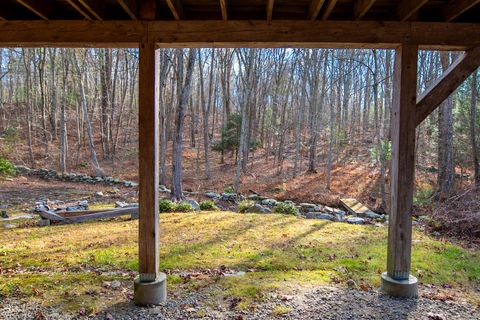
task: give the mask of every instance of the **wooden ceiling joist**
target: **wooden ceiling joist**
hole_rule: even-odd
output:
[[[359,20],[363,18],[365,15],[370,9],[376,1],[377,0],[357,0],[355,3],[355,20]]]
[[[270,21],[272,20],[273,14],[274,0],[267,0],[267,10],[266,8],[267,21],[271,22]]]
[[[328,2],[322,15],[322,20],[324,21],[328,20],[329,17],[333,10],[335,6],[338,1],[339,0],[328,0]]]
[[[399,21],[405,21],[407,20],[416,14],[420,8],[426,4],[429,0],[403,0],[397,8],[396,17]]]
[[[129,16],[132,20],[137,20],[137,4],[135,0],[117,0],[117,1],[124,10]]]
[[[180,20],[184,19],[184,12],[182,2],[181,4],[180,0],[166,0],[167,4],[170,9],[175,20]]]
[[[104,2],[96,0],[78,0],[90,14],[98,20],[104,20],[106,11],[105,4]]]
[[[464,82],[480,65],[480,45],[467,51],[460,57],[443,73],[441,77],[434,82],[417,100],[416,115],[416,124],[419,125],[424,120]]]
[[[52,7],[51,2],[46,1],[42,0],[43,1],[21,0],[17,0],[18,4],[19,3],[38,16],[44,20],[49,20],[49,15],[53,8]]]
[[[78,4],[78,0],[66,0],[70,5],[86,19],[88,20],[92,20],[92,19],[85,8],[79,3]]]
[[[316,20],[320,12],[325,1],[326,0],[313,0],[310,4],[310,6],[308,12],[307,19],[312,20]]]
[[[480,3],[480,0],[450,0],[446,6],[444,10],[444,16],[446,21],[449,22],[455,19],[476,5]]]
[[[220,0],[220,5],[222,17],[222,20],[226,21],[227,19],[228,21],[228,1],[226,0]]]

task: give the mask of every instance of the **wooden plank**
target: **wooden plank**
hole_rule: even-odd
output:
[[[220,0],[220,4],[222,16],[222,20],[226,21],[227,19],[228,21],[228,0]]]
[[[175,20],[180,20],[184,19],[184,12],[182,2],[181,4],[180,0],[166,0],[167,4],[170,9]]]
[[[138,208],[122,208],[120,209],[114,209],[106,211],[104,210],[100,212],[81,215],[77,215],[69,217],[65,217],[65,219],[61,222],[62,224],[77,223],[96,220],[112,218],[121,216],[125,215],[129,215],[136,216],[139,210]]]
[[[0,45],[7,47],[29,46],[100,47],[135,47],[147,38],[161,47],[297,47],[320,48],[394,48],[401,43],[418,44],[423,49],[463,50],[480,44],[480,24],[466,23],[383,22],[367,21],[350,22],[336,21],[310,21],[306,20],[290,21],[274,20],[270,22],[264,21],[155,21],[150,22],[126,20],[117,21],[0,21]]]
[[[77,1],[79,0],[66,0],[70,5],[86,19],[88,20],[92,20],[92,19],[85,8]]]
[[[426,4],[429,0],[403,0],[403,2],[402,0],[397,8],[396,15],[396,16],[399,21],[405,21],[412,17],[413,15],[417,13],[420,8]]]
[[[392,113],[392,134],[391,195],[391,205],[389,219],[388,248],[387,257],[387,271],[389,276],[397,280],[409,279],[410,267],[412,230],[412,219],[411,215],[413,203],[415,155],[415,111],[416,106],[415,102],[417,86],[417,70],[418,48],[413,45],[403,45],[396,49]]]
[[[312,20],[312,21],[316,20],[320,12],[325,1],[326,0],[313,0],[310,4],[310,6],[308,12],[307,19]]]
[[[370,213],[374,213],[370,209],[363,204],[358,201],[358,200],[351,198],[343,198],[345,199],[340,199],[340,201],[347,210],[351,213],[358,216],[363,217],[367,214]]]
[[[106,11],[105,3],[103,1],[91,0],[78,0],[88,11],[88,12],[98,20],[102,21],[105,17]]]
[[[339,0],[328,0],[327,6],[326,6],[324,11],[322,15],[322,20],[324,21],[328,20],[329,17],[335,6],[338,1]]]
[[[266,8],[267,21],[270,22],[272,20],[273,14],[274,0],[267,0],[267,10]]]
[[[154,281],[159,270],[159,192],[158,193],[159,185],[159,128],[158,109],[155,98],[155,44],[150,42],[145,42],[140,44],[139,55],[139,82],[138,86],[139,106],[139,118],[138,122],[139,142],[139,175],[140,179],[139,190],[139,268],[141,281]]]
[[[117,0],[117,1],[124,10],[130,17],[133,20],[137,20],[137,4],[135,0]]]
[[[38,0],[34,1],[30,0],[17,0],[18,4],[19,3],[44,20],[49,20],[48,15],[49,17],[49,15],[53,9],[51,2],[47,2],[44,0]]]
[[[477,69],[480,65],[480,46],[470,49],[461,56],[442,74],[442,76],[432,83],[430,87],[417,99],[416,112],[416,125],[418,125],[424,120],[444,101]]]
[[[376,1],[377,0],[357,0],[355,3],[355,20],[361,20],[370,9]]]
[[[449,22],[455,19],[476,5],[480,3],[480,0],[450,0],[446,6],[443,12],[445,20]]]

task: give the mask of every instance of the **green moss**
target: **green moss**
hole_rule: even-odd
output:
[[[160,261],[162,269],[175,270],[168,278],[169,288],[177,292],[183,290],[205,290],[214,291],[221,297],[242,297],[238,308],[249,308],[254,301],[265,299],[270,291],[287,290],[299,285],[308,286],[327,284],[333,282],[341,284],[350,279],[376,287],[380,286],[380,275],[386,267],[387,228],[367,225],[354,225],[302,219],[287,215],[275,214],[265,215],[222,212],[194,212],[188,213],[166,213],[161,216]],[[64,292],[84,292],[89,288],[100,292],[102,282],[111,279],[133,280],[132,270],[138,270],[138,221],[113,220],[107,221],[39,228],[34,227],[0,230],[0,265],[3,270],[11,269],[10,273],[0,275],[0,293],[9,296],[19,292],[29,298],[36,298],[33,287],[42,292],[42,300],[66,301],[68,309],[81,305],[92,309],[126,298],[119,293],[110,300],[103,295],[64,297]],[[418,276],[421,284],[441,286],[448,284],[457,295],[473,301],[480,301],[477,289],[480,284],[480,253],[443,241],[439,241],[414,229],[412,255],[412,273]],[[245,276],[196,279],[187,282],[175,273],[221,268],[222,265],[234,270],[247,272]],[[119,276],[106,277],[113,272]]]

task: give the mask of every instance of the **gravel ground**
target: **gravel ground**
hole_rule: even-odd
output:
[[[373,319],[458,320],[471,320],[480,319],[480,309],[471,305],[449,301],[445,302],[423,298],[415,299],[395,299],[381,294],[375,291],[366,292],[334,287],[323,287],[318,289],[303,290],[291,296],[273,296],[264,303],[259,303],[255,310],[250,312],[233,310],[225,306],[211,307],[216,304],[207,298],[196,294],[180,300],[171,300],[160,306],[152,308],[139,308],[130,303],[115,305],[95,316],[85,317],[62,314],[54,309],[41,307],[31,302],[21,303],[8,299],[0,303],[0,319],[10,320],[31,319],[120,319],[124,320],[139,319],[230,319],[238,320],[257,319],[351,319]]]

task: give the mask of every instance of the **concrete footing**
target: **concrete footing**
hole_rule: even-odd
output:
[[[396,297],[407,298],[418,297],[418,282],[416,277],[410,275],[408,280],[396,280],[392,278],[386,272],[381,275],[382,281],[381,290],[385,293],[392,296]]]
[[[166,281],[166,275],[163,273],[159,273],[155,281],[151,282],[141,282],[139,276],[136,277],[134,281],[134,303],[140,306],[157,305],[165,301],[167,296],[166,289],[167,286]]]

